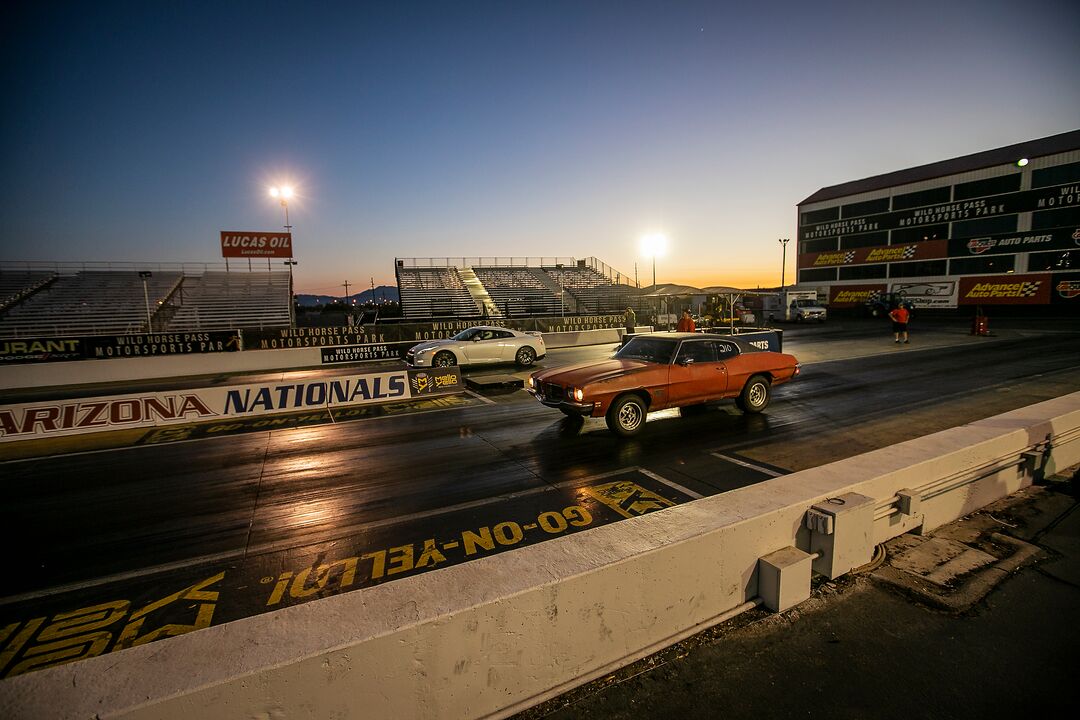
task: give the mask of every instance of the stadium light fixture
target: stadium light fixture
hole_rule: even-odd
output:
[[[1029,162],[1030,161],[1026,158],[1021,158],[1016,163],[1018,167],[1022,167],[1026,166]]]
[[[651,233],[641,238],[641,249],[644,255],[652,259],[653,281],[652,282],[654,293],[656,289],[656,258],[665,254],[667,249],[668,241],[667,237],[663,234],[659,233]]]
[[[289,220],[288,209],[288,205],[287,201],[294,196],[294,188],[289,185],[284,185],[280,186],[273,186],[269,188],[269,196],[279,200],[281,205],[284,209],[285,223],[284,227],[287,232],[291,232],[291,226]]]

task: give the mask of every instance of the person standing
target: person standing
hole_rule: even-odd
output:
[[[631,307],[627,307],[624,316],[625,331],[627,335],[634,334],[636,327],[636,314]]]
[[[901,303],[888,314],[892,321],[894,336],[894,343],[901,343],[901,336],[904,344],[909,344],[908,333],[908,323],[910,314],[907,308]]]
[[[678,323],[677,328],[677,332],[695,332],[696,327],[689,310],[684,310],[681,318]]]

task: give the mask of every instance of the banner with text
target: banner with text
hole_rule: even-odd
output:
[[[239,333],[235,331],[215,331],[211,332],[140,334],[112,336],[95,336],[75,338],[48,338],[0,339],[0,365],[119,358],[151,357],[168,355],[199,354],[238,351],[240,346]]]
[[[291,258],[293,254],[292,237],[291,233],[247,231],[220,231],[222,258]]]
[[[1051,295],[1052,276],[1047,275],[998,275],[961,278],[959,282],[959,305],[995,305],[999,304],[1022,305],[1049,304]]]
[[[301,382],[248,384],[228,387],[156,392],[0,406],[0,442],[53,437],[136,428],[165,426],[226,419],[330,409],[361,404],[397,401],[435,393],[457,392],[463,389],[462,378],[457,366],[432,371],[402,370],[381,373],[353,374]]]

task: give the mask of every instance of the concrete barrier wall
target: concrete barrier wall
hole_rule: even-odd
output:
[[[909,489],[922,500],[918,520],[927,531],[1030,484],[1033,470],[1051,462],[1062,468],[1080,462],[1080,392],[1013,412],[753,486],[443,570],[321,600],[113,654],[0,681],[0,708],[7,717],[39,716],[150,718],[321,717],[340,716],[432,718],[504,717],[706,628],[758,595],[758,558],[790,545],[807,550],[806,509],[820,500],[852,492],[872,497],[883,510],[873,529],[876,541],[904,532],[914,516],[888,513],[900,490]]]
[[[237,374],[264,371],[282,371],[322,366],[321,347],[309,348],[265,350],[207,354],[196,354],[17,365],[0,367],[0,390],[81,385],[207,375]],[[597,344],[619,343],[622,331],[618,329],[550,333],[543,335],[548,349]]]

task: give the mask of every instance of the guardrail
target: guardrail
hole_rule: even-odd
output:
[[[1029,485],[1039,472],[1080,463],[1080,392],[1012,412],[738,490],[467,563],[102,656],[0,681],[0,712],[12,717],[228,718],[265,715],[502,718],[604,674],[754,606],[793,599],[778,597],[778,576],[786,572],[785,589],[796,574],[795,601],[809,594],[809,568],[834,577],[872,553],[875,542],[910,531],[929,531]]]

